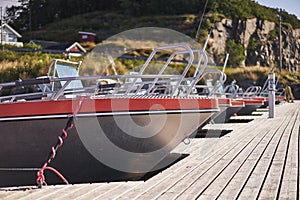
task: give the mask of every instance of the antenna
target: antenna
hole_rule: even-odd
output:
[[[282,32],[281,34],[282,30],[282,27],[281,22],[282,18],[281,20],[281,14],[282,10],[280,8],[277,14],[277,15],[279,19],[279,69],[281,73],[282,69],[282,41],[281,43],[282,37]]]
[[[199,37],[199,34],[201,27],[205,12],[207,6],[208,0],[206,0],[206,1],[203,12],[202,11],[202,15],[197,29],[196,36],[195,37],[197,41]]]
[[[204,52],[206,48],[208,43],[209,37],[210,39],[211,29],[209,33],[210,34],[208,34],[204,44],[203,47]]]
[[[226,56],[222,70],[222,74],[224,74],[226,66],[228,61],[229,55],[229,53],[227,53]]]
[[[1,44],[3,47],[3,25],[2,12],[2,6],[0,6],[0,13],[1,27]]]

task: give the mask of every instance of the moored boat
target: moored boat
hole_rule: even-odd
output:
[[[193,62],[193,50],[183,44],[156,48],[137,74],[125,75],[83,77],[77,76],[48,77],[0,84],[3,88],[9,86],[39,85],[41,89],[38,93],[0,96],[0,122],[1,136],[6,139],[0,140],[0,186],[35,185],[37,171],[39,176],[37,180],[44,184],[43,173],[44,169],[47,183],[55,184],[60,182],[58,178],[46,170],[48,165],[59,170],[66,177],[70,183],[83,182],[126,180],[134,180],[139,179],[147,173],[165,167],[176,159],[169,153],[186,138],[190,137],[211,115],[219,110],[218,100],[213,98],[204,98],[192,93],[192,88],[200,79],[202,74],[196,74],[192,77],[187,77],[187,73]],[[163,66],[158,74],[144,74],[145,69],[152,58],[160,49],[173,49],[172,56],[184,53],[189,55],[189,60],[183,73],[179,75],[173,75],[163,73],[169,63]],[[120,82],[113,84],[98,84],[86,87],[81,82],[87,80],[103,80],[105,79],[132,80],[128,82]],[[198,52],[203,55],[205,60],[205,52]],[[61,86],[55,89],[57,85]]]
[[[230,117],[237,113],[243,108],[245,107],[245,105],[244,101],[240,101],[232,99],[230,99],[230,101],[226,110],[226,111],[215,117],[213,120],[214,123],[227,123],[229,121]]]
[[[264,105],[265,100],[255,99],[237,99],[237,101],[241,101],[244,102],[245,106],[238,111],[237,114],[238,115],[249,115],[253,112],[255,111],[263,105]]]
[[[58,169],[72,182],[72,176],[77,180],[76,176],[80,171],[93,176],[95,165],[100,165],[96,161],[103,161],[107,166],[115,162],[119,165],[123,164],[118,171],[126,170],[128,177],[150,171],[175,147],[185,138],[192,134],[202,121],[210,117],[211,113],[217,111],[218,107],[217,101],[210,99],[152,98],[141,97],[143,98],[111,98],[85,99],[74,122],[75,126],[70,132],[65,144],[53,162],[52,166]],[[3,186],[24,184],[29,185],[34,184],[36,172],[23,171],[27,168],[35,168],[42,165],[51,148],[50,144],[55,144],[62,128],[64,128],[73,109],[72,107],[81,100],[67,100],[5,103],[0,105],[1,114],[0,121],[1,134],[5,136],[5,140],[1,140],[2,150],[0,154],[0,168],[1,178],[0,185]],[[115,154],[113,148],[120,148],[125,152],[132,152],[124,157]],[[32,179],[23,179],[19,174],[32,175]],[[20,171],[15,170],[15,174],[7,170],[19,167]],[[153,155],[156,160],[148,156],[152,152],[157,152]],[[47,179],[51,184],[56,180]],[[7,173],[13,176],[4,178]],[[103,174],[100,167],[98,173]],[[109,161],[104,157],[110,156]],[[93,166],[88,165],[93,162]]]

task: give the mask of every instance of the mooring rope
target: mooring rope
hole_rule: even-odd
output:
[[[36,183],[37,183],[39,188],[40,188],[44,185],[46,185],[45,177],[44,174],[44,170],[49,170],[53,172],[59,177],[60,177],[63,182],[67,184],[68,184],[68,182],[66,178],[58,171],[52,167],[50,167],[48,166],[55,157],[58,150],[63,144],[65,139],[67,138],[68,134],[67,132],[73,128],[73,123],[74,119],[81,108],[84,97],[80,97],[79,103],[78,104],[76,108],[72,114],[68,116],[68,120],[66,124],[65,128],[62,129],[62,132],[60,136],[58,136],[58,141],[55,146],[52,147],[49,156],[48,160],[45,163],[39,170],[37,173],[38,178],[37,176]]]

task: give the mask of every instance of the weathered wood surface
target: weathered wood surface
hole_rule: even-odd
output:
[[[19,190],[0,189],[0,199],[115,199],[189,199],[265,199],[299,199],[299,147],[300,101],[276,106],[275,119],[268,119],[268,113],[253,117],[251,123],[225,124],[223,128],[234,130],[221,138],[200,138],[192,139],[189,145],[180,144],[173,152],[187,153],[191,155],[146,181],[84,184],[48,186],[41,189]],[[208,125],[205,129],[223,129],[222,125]]]

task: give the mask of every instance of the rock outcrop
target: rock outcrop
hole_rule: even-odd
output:
[[[214,23],[214,27],[210,41],[211,46],[208,50],[209,53],[213,55],[216,63],[222,63],[224,58],[226,43],[229,39],[233,39],[239,43],[242,44],[245,50],[244,54],[247,58],[243,64],[245,66],[259,66],[280,67],[279,34],[279,25],[265,20],[260,20],[256,18],[244,20],[237,20],[223,19],[222,21]],[[282,68],[292,71],[296,70],[300,71],[300,29],[292,29],[286,26],[282,26],[281,36],[282,62]]]

